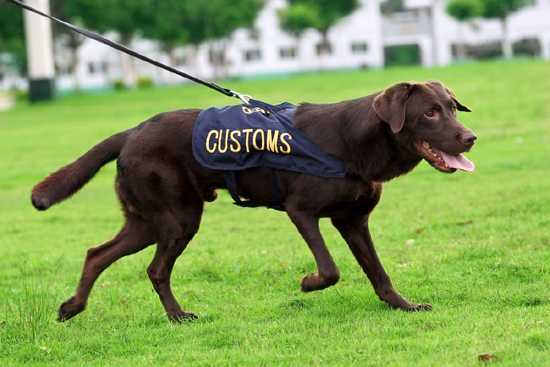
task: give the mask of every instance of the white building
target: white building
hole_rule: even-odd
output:
[[[475,49],[475,45],[497,44],[501,38],[500,23],[496,20],[477,19],[474,23],[475,27],[460,24],[445,13],[446,0],[405,0],[405,11],[386,15],[381,14],[380,6],[381,0],[360,0],[361,5],[354,13],[340,21],[329,33],[331,55],[318,55],[317,46],[321,40],[320,34],[312,29],[308,31],[298,40],[279,29],[277,11],[286,6],[286,0],[266,0],[266,4],[259,14],[253,30],[242,29],[235,32],[226,43],[225,62],[223,67],[214,67],[211,61],[217,55],[211,51],[221,44],[204,45],[195,50],[188,48],[179,50],[177,69],[207,79],[214,79],[220,76],[239,77],[291,73],[329,69],[381,68],[392,63],[399,49],[407,55],[417,57],[407,61],[427,66],[444,66],[453,62],[453,44],[464,43]],[[76,71],[78,79],[83,89],[101,89],[111,87],[115,81],[123,79],[122,62],[129,62],[134,65],[135,75],[151,78],[156,84],[183,83],[184,79],[136,59],[130,60],[120,52],[88,39],[79,50],[79,65]],[[550,0],[534,0],[532,4],[511,15],[508,20],[510,40],[515,43],[525,40],[536,46],[534,53],[541,58],[550,59]],[[57,87],[62,90],[72,90],[75,78],[72,70],[68,70],[68,53],[58,47],[56,57],[59,68]],[[152,58],[168,64],[168,57],[159,51],[155,43],[138,39],[130,47]],[[116,35],[109,33],[108,38],[116,39]]]

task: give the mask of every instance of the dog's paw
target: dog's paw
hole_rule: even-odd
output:
[[[317,273],[314,274],[309,274],[305,276],[301,281],[300,286],[302,292],[309,292],[317,290],[321,290],[329,287],[337,283],[340,277],[337,275],[330,277],[321,278]]]
[[[404,311],[412,312],[423,311],[431,311],[433,308],[433,306],[429,304],[425,303],[420,304],[407,301],[406,300],[406,304],[400,305],[396,307],[391,306],[396,309],[400,309]]]
[[[182,311],[174,315],[168,315],[169,320],[174,323],[180,323],[187,322],[195,320],[199,318],[198,316],[192,313]]]
[[[380,299],[381,300],[386,302],[391,308],[400,310],[413,312],[416,311],[430,311],[434,308],[430,304],[424,303],[420,304],[418,303],[414,303],[409,301],[400,294],[392,287],[388,287],[383,289],[378,289],[377,293]]]
[[[412,303],[411,304],[412,307],[407,311],[429,311],[433,310],[433,306],[429,304],[425,303],[420,304]]]
[[[73,296],[68,300],[61,304],[60,308],[59,308],[57,321],[63,322],[75,316],[81,312],[85,309],[85,304],[80,304],[75,301],[75,297]]]
[[[309,292],[314,291],[319,289],[319,278],[317,274],[309,274],[305,276],[301,279],[300,286],[302,292]]]

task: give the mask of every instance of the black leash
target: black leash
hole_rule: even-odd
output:
[[[245,103],[248,103],[246,98],[250,98],[250,96],[241,94],[230,89],[222,87],[212,82],[208,82],[201,79],[180,71],[176,69],[152,59],[124,46],[103,37],[95,33],[71,24],[44,13],[18,0],[4,0],[59,23],[69,28],[78,33],[123,52],[168,71],[213,89],[227,96],[239,98],[241,100]]]

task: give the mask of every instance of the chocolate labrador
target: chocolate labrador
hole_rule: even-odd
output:
[[[470,112],[469,108],[459,102],[452,91],[436,81],[399,83],[382,91],[362,98],[331,104],[301,104],[293,113],[293,125],[303,132],[324,151],[344,161],[347,172],[345,178],[326,178],[276,169],[276,182],[284,198],[284,209],[308,245],[317,263],[317,272],[303,277],[300,287],[305,292],[324,289],[337,283],[340,275],[319,231],[319,218],[328,217],[347,243],[380,298],[393,308],[411,311],[432,309],[429,304],[410,302],[395,290],[377,255],[368,227],[369,216],[380,200],[383,183],[409,172],[424,159],[440,172],[472,171],[475,166],[460,153],[469,151],[475,143],[476,135],[457,120],[456,110]],[[68,320],[85,309],[89,294],[97,277],[115,261],[157,243],[156,252],[147,272],[170,320],[175,321],[198,317],[182,310],[171,291],[170,276],[175,262],[199,229],[204,203],[214,201],[218,195],[216,190],[226,188],[223,172],[206,168],[199,164],[192,152],[192,135],[195,121],[201,110],[189,109],[162,113],[133,128],[116,134],[99,143],[81,157],[47,177],[35,186],[32,192],[32,203],[39,210],[44,210],[76,193],[108,162],[117,159],[116,190],[127,222],[114,238],[87,251],[81,279],[74,295],[60,306],[58,321]],[[268,168],[260,167],[237,172],[236,181],[239,195],[255,205],[269,206],[273,201]]]

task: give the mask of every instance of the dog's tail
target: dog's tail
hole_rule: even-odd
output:
[[[134,129],[130,129],[125,131],[118,133],[106,139],[95,146],[78,159],[46,177],[33,188],[31,196],[32,203],[35,208],[39,210],[45,210],[63,200],[68,198],[74,194],[86,184],[100,169],[104,165],[118,157],[128,137]]]

